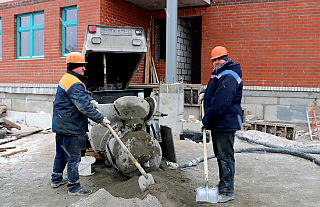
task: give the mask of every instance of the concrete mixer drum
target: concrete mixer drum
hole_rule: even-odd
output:
[[[128,149],[136,159],[139,162],[146,172],[150,172],[159,168],[161,162],[162,156],[162,151],[160,145],[155,138],[146,132],[141,130],[136,131],[128,131],[121,139]],[[113,152],[115,163],[119,170],[124,174],[130,177],[141,174],[129,157],[127,153],[122,149],[118,142],[114,142]]]

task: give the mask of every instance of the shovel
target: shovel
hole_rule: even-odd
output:
[[[197,190],[196,198],[196,202],[201,201],[203,202],[216,203],[218,202],[218,193],[217,188],[209,188],[208,185],[208,172],[207,157],[207,153],[206,134],[206,129],[207,128],[203,127],[203,137],[204,155],[204,165],[205,183],[205,187],[198,187]],[[203,104],[202,102],[202,116],[204,115],[204,111]]]
[[[114,136],[121,146],[126,152],[129,156],[133,162],[139,170],[142,175],[139,177],[138,181],[141,192],[141,193],[145,191],[146,188],[150,185],[155,184],[155,182],[152,175],[148,173],[148,175],[145,171],[140,165],[130,152],[117,135],[109,124],[107,124],[107,128],[109,129],[113,136]]]

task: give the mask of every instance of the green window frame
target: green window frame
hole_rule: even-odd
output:
[[[73,6],[71,7],[67,7],[62,9],[62,50],[61,52],[62,56],[66,56],[68,53],[72,52],[76,52],[77,48],[77,6]]]
[[[31,13],[21,15],[17,15],[16,21],[17,23],[16,28],[17,26],[17,59],[36,59],[44,57],[44,12],[43,11],[39,12]]]
[[[2,21],[0,17],[0,60],[2,60]]]

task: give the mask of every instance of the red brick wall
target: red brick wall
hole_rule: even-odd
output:
[[[320,63],[320,4],[318,0],[300,0],[298,1],[278,1],[262,3],[255,1],[251,4],[246,1],[237,1],[237,5],[232,5],[233,1],[221,1],[222,3],[208,7],[203,13],[202,20],[203,24],[202,41],[202,84],[206,83],[212,70],[212,67],[209,60],[211,49],[217,45],[223,45],[229,50],[231,58],[235,61],[241,63],[243,74],[243,81],[245,85],[256,86],[273,86],[320,87],[319,81]]]
[[[139,27],[143,27],[146,35],[149,24],[150,13],[142,9],[130,4],[117,0],[102,0],[101,13],[101,21],[100,19],[102,25],[115,26],[122,26]],[[139,71],[136,73],[130,83],[143,83],[144,79],[144,62],[143,60],[139,67]]]
[[[212,5],[208,7],[184,9],[178,11],[178,17],[195,16],[202,15],[202,84],[206,84],[212,69],[209,58],[211,49],[217,45],[223,45],[229,50],[231,59],[241,64],[243,71],[243,81],[245,85],[273,86],[320,87],[318,78],[320,70],[320,32],[319,28],[320,16],[320,5],[318,0],[271,0],[267,2],[262,0],[253,0],[247,1],[221,0],[219,1],[212,1]],[[65,58],[61,57],[61,8],[78,5],[78,18],[77,43],[78,51],[81,51],[86,27],[89,24],[101,24],[113,26],[142,26],[146,33],[149,22],[149,12],[119,0],[29,0],[18,0],[0,4],[0,15],[2,22],[3,55],[0,64],[0,83],[57,83],[65,71]],[[44,10],[45,18],[45,55],[44,59],[26,60],[16,60],[16,33],[15,16],[26,13],[36,12]],[[132,83],[142,83],[144,75],[144,62],[141,63],[140,70],[133,78]],[[156,63],[159,78],[165,80],[165,63]],[[164,11],[152,13],[154,18],[165,18]]]
[[[19,0],[0,4],[0,15],[2,22],[2,39],[3,45],[2,54],[2,61],[0,61],[0,68],[1,74],[0,79],[0,83],[57,83],[66,70],[65,58],[61,56],[61,8],[77,5],[77,51],[81,52],[87,24],[102,24],[116,26],[142,26],[146,29],[149,23],[149,13],[143,10],[121,1],[113,0],[57,0]],[[45,19],[44,26],[45,30],[44,59],[16,60],[16,25],[15,23],[16,15],[27,13],[37,12],[44,11]],[[138,81],[143,81],[143,64],[141,64],[141,69],[134,78]]]

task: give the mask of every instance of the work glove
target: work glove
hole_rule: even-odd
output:
[[[201,103],[203,101],[205,93],[203,92],[201,92],[198,97],[199,103]]]
[[[100,124],[106,127],[108,126],[106,125],[111,123],[110,122],[105,116],[104,118]]]
[[[95,109],[99,109],[99,106],[97,101],[93,100],[90,101],[90,102]]]

